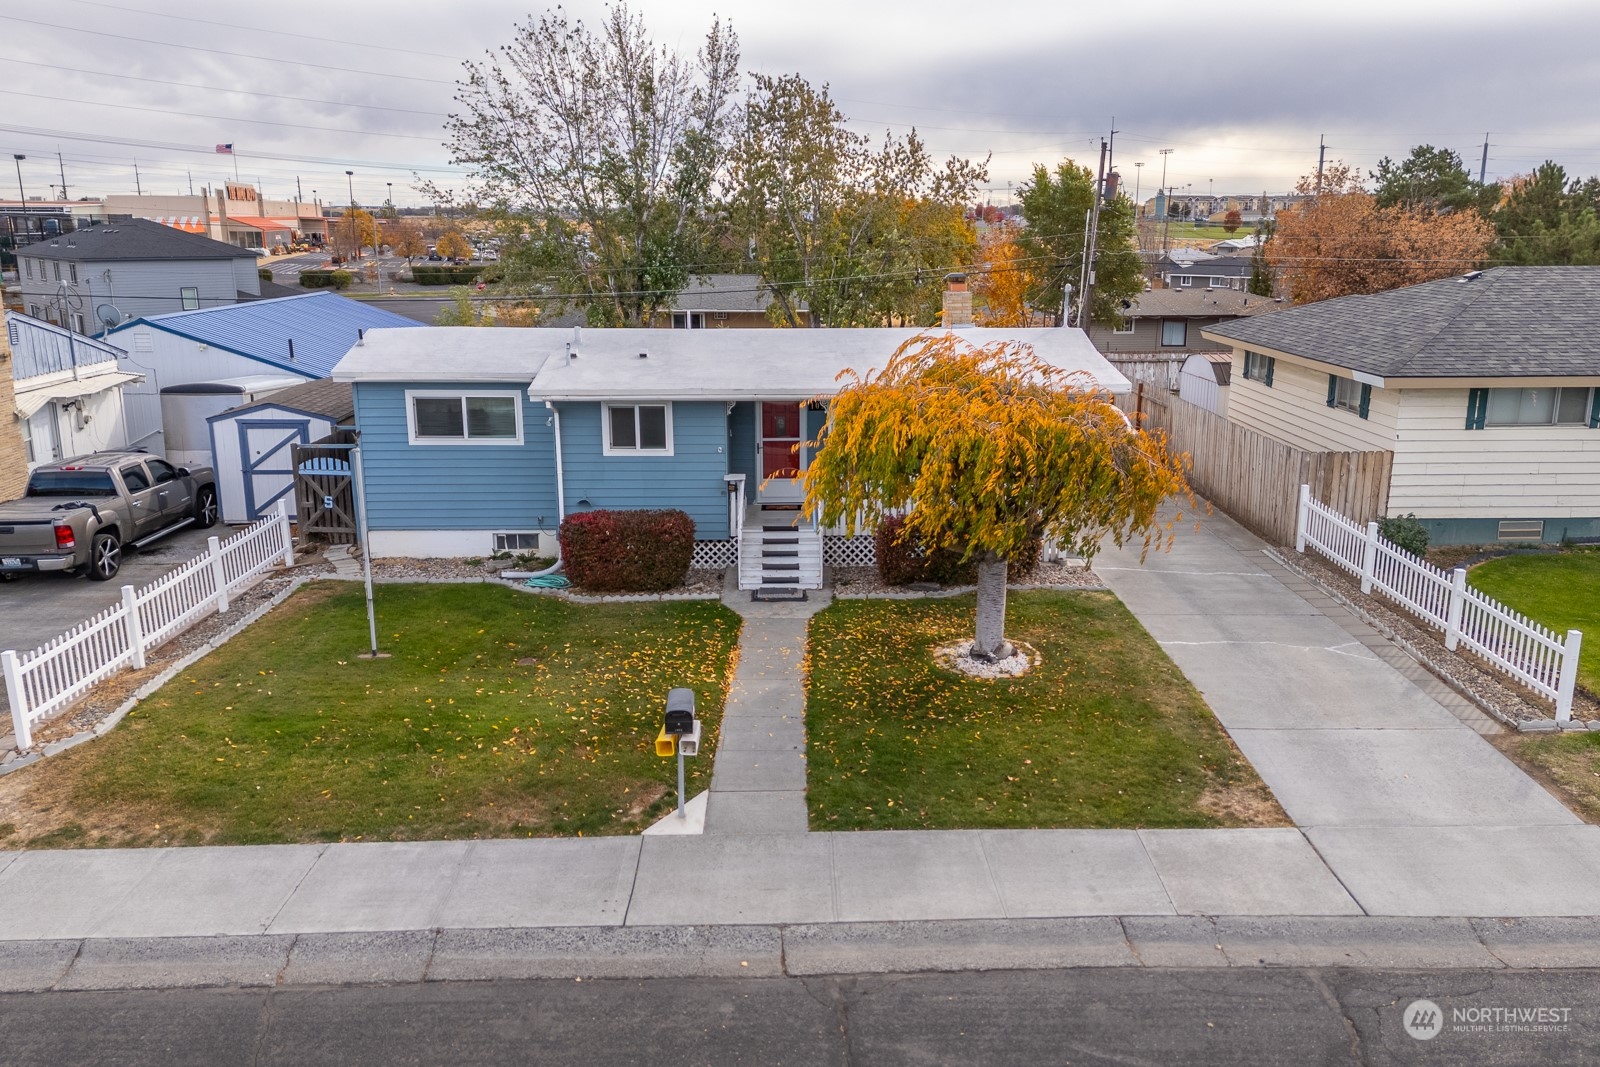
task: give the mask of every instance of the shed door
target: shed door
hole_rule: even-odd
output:
[[[309,420],[240,420],[238,424],[244,495],[248,520],[254,521],[273,508],[280,498],[288,498],[290,513],[294,514],[292,445],[310,443]],[[219,480],[229,473],[218,471]]]

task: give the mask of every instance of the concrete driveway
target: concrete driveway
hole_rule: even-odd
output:
[[[230,531],[221,526],[208,530],[186,528],[139,551],[128,552],[118,577],[109,582],[92,582],[80,574],[72,577],[59,574],[31,574],[0,582],[0,650],[30,651],[121,599],[121,587],[128,583],[140,588],[206,550],[207,536],[214,534],[225,539]],[[0,705],[5,695],[0,691]]]

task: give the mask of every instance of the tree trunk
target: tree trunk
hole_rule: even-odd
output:
[[[1004,639],[1008,570],[1006,561],[992,556],[980,560],[977,570],[976,638],[971,651],[972,658],[983,660],[996,660],[1006,658],[1013,654],[1013,647]]]

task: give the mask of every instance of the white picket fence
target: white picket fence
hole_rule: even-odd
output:
[[[1375,521],[1363,527],[1313,499],[1308,485],[1301,485],[1295,548],[1302,553],[1309,546],[1360,580],[1363,594],[1379,593],[1445,634],[1445,646],[1452,651],[1464,644],[1506,674],[1553,701],[1558,722],[1570,721],[1582,635],[1577,629],[1562,636],[1468,585],[1465,568],[1446,572],[1381,537]]]
[[[30,653],[0,652],[0,664],[8,694],[18,749],[26,750],[33,744],[33,726],[72,703],[97,682],[122,669],[143,669],[147,653],[191,626],[209,611],[227,612],[231,594],[276,564],[294,565],[292,539],[286,501],[279,500],[277,511],[225,540],[209,537],[209,550],[139,590],[128,584],[122,587],[122,600]]]

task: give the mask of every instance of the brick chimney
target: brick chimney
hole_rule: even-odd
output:
[[[962,273],[952,273],[945,276],[946,288],[943,294],[943,325],[947,328],[971,327],[973,323],[972,302],[972,295],[968,288],[966,275]]]

